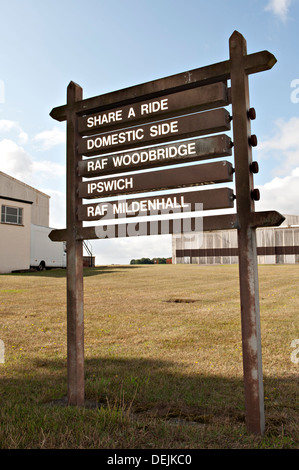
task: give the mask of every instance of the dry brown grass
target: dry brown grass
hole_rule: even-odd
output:
[[[110,266],[85,271],[84,285],[85,323],[85,363],[86,407],[80,410],[62,406],[58,400],[66,396],[66,280],[64,271],[51,271],[42,273],[0,276],[0,337],[5,343],[5,363],[0,365],[1,381],[0,448],[36,447],[75,448],[83,447],[118,448],[273,448],[298,447],[297,410],[298,365],[291,361],[291,341],[298,337],[299,282],[299,266],[259,266],[259,273],[266,422],[266,433],[262,438],[249,435],[245,429],[238,273],[238,266],[150,265],[146,266]],[[98,407],[87,406],[97,403]]]

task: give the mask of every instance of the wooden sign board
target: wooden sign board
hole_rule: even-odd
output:
[[[169,189],[179,187],[194,186],[227,182],[233,182],[233,172],[232,163],[225,161],[199,165],[193,165],[177,168],[165,169],[158,171],[151,171],[109,178],[103,178],[79,183],[79,197],[88,199],[93,198],[106,197],[112,195],[121,195],[149,191]]]
[[[116,201],[107,201],[94,204],[85,204],[78,207],[78,217],[80,221],[102,220],[115,219],[119,217],[146,216],[159,214],[167,214],[181,212],[222,209],[227,208],[233,208],[234,204],[234,197],[233,190],[229,188],[218,188],[213,190],[190,191],[182,193],[166,194],[159,196],[145,197],[130,199],[123,199]]]
[[[230,116],[228,111],[223,108],[220,108],[215,110],[198,113],[163,121],[159,121],[139,126],[122,129],[80,139],[78,145],[78,153],[85,156],[99,155],[108,151],[121,150],[145,146],[155,143],[162,143],[203,135],[230,130]]]
[[[160,146],[148,147],[126,152],[103,155],[99,157],[82,160],[78,161],[78,174],[82,177],[95,177],[109,174],[122,173],[156,167],[156,168],[168,165],[186,163],[208,159],[225,157],[232,155],[232,143],[231,138],[223,134],[196,139]]]
[[[50,114],[55,120],[67,122],[67,229],[51,231],[51,240],[67,240],[67,305],[68,371],[68,404],[84,405],[83,267],[82,240],[151,235],[153,226],[150,220],[138,223],[128,223],[83,227],[84,220],[103,220],[107,215],[102,202],[84,205],[81,199],[123,194],[213,183],[232,180],[232,169],[235,176],[236,195],[228,188],[197,191],[196,196],[189,193],[136,198],[127,205],[127,201],[111,201],[112,215],[123,217],[138,215],[146,216],[153,204],[161,203],[161,214],[168,206],[174,213],[176,208],[183,213],[189,203],[191,213],[199,200],[205,207],[231,207],[236,197],[236,213],[186,219],[168,220],[168,233],[183,233],[187,224],[189,230],[218,230],[232,227],[238,231],[239,268],[246,423],[249,431],[259,434],[264,433],[264,411],[257,267],[256,228],[260,226],[279,225],[285,219],[275,211],[255,212],[256,191],[253,184],[252,145],[248,75],[271,69],[277,60],[268,50],[248,55],[246,41],[236,30],[229,39],[229,60],[102,95],[83,100],[81,88],[72,81],[67,88],[67,104],[53,109]],[[197,165],[192,168],[159,170],[164,166],[176,163],[182,164],[231,155],[234,148],[234,168],[227,162]],[[197,139],[201,136],[229,131],[233,121],[233,145],[227,135],[216,135]],[[165,234],[165,220],[159,220],[156,225],[155,234]],[[150,168],[155,171],[125,176],[121,174]],[[83,177],[101,177],[97,180],[82,181]],[[232,116],[223,106],[231,105]],[[231,89],[226,87],[230,79]]]
[[[115,129],[139,125],[148,121],[154,121],[177,116],[225,106],[229,104],[229,97],[226,83],[222,82],[202,87],[175,93],[149,100],[142,101],[114,109],[110,109],[78,118],[78,132],[83,135],[91,135],[109,129]]]

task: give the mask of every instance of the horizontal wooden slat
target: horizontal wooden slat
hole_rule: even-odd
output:
[[[139,125],[146,122],[159,120],[215,108],[228,105],[229,101],[226,83],[221,82],[205,86],[166,95],[154,99],[142,101],[121,107],[114,108],[97,113],[80,117],[78,120],[78,130],[81,135],[90,135],[108,130],[113,130],[130,126]]]
[[[276,211],[261,211],[259,212],[252,212],[250,215],[250,226],[254,228],[262,227],[266,227],[273,226],[273,227],[281,225],[285,219],[283,215]]]
[[[190,218],[191,230],[192,232],[197,227],[201,227],[200,230],[207,231],[225,230],[232,229],[237,229],[239,226],[237,214],[223,214],[199,218],[198,217]],[[275,211],[266,211],[264,212],[256,212],[251,214],[250,221],[252,227],[279,226],[285,219],[281,214]],[[99,229],[96,225],[92,227],[83,227],[77,230],[77,240],[99,239],[98,235],[101,234]],[[55,229],[50,232],[49,237],[52,241],[67,241],[68,237],[68,233],[67,229]],[[137,223],[126,223],[124,224],[118,224],[121,228],[117,231],[126,234],[122,236],[128,237],[134,231],[129,229],[135,227]],[[176,231],[169,231],[169,233],[184,233],[185,231],[183,225],[180,232],[176,226]],[[147,227],[151,223],[147,221],[142,223],[143,227]],[[171,224],[168,228],[172,229]],[[161,233],[161,224],[160,226],[160,235]],[[113,227],[117,227],[117,225],[113,225]],[[116,238],[114,236],[110,238]]]
[[[79,183],[79,197],[89,199],[94,198],[105,197],[113,195],[131,194],[146,191],[161,190],[189,186],[193,186],[226,182],[231,182],[233,179],[233,171],[231,163],[224,161],[210,163],[193,165],[183,167],[159,170],[132,174],[128,176],[124,175],[111,178],[105,178]]]
[[[167,165],[185,163],[194,161],[219,157],[232,156],[232,143],[230,138],[224,134],[218,135],[196,139],[189,141],[169,144],[162,146],[150,147],[141,149],[93,158],[86,159],[79,162],[78,167],[79,176],[86,177],[95,177],[107,174],[111,175],[117,173],[122,173],[136,170],[147,169],[153,167],[159,167]]]
[[[163,143],[205,135],[230,130],[230,116],[228,111],[224,108],[220,108],[215,110],[180,117],[170,120],[160,121],[135,127],[105,133],[80,139],[78,145],[78,150],[79,154],[89,156],[98,155],[112,151],[117,151],[141,147],[157,143]]]
[[[151,99],[169,93],[176,92],[230,79],[230,60],[225,61],[202,67],[174,75],[168,77],[155,80],[116,91],[100,95],[77,102],[71,107],[64,105],[53,108],[50,115],[53,119],[60,121],[67,120],[67,112],[75,112],[82,115],[88,112],[96,112],[118,106],[122,106],[144,99]],[[247,75],[271,69],[276,62],[275,56],[266,50],[244,56],[244,67]]]
[[[101,202],[94,204],[87,204],[78,206],[78,219],[82,221],[100,220],[102,219],[109,220],[121,217],[123,218],[137,216],[147,216],[161,214],[168,214],[173,212],[183,212],[232,208],[234,204],[233,190],[226,188],[218,188],[211,190],[191,191],[180,193],[170,193],[157,196],[135,198]]]

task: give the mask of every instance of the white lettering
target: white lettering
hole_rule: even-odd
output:
[[[291,102],[295,104],[299,102],[299,79],[295,79],[291,81],[291,87],[294,88],[296,89],[292,91],[291,96]]]
[[[89,161],[88,163],[87,161],[87,169],[88,173],[90,171],[94,171],[94,163],[93,161]]]
[[[106,213],[108,208],[107,204],[100,204],[96,206],[95,215],[95,216],[99,215],[102,216]]]
[[[155,113],[162,110],[167,110],[168,108],[168,99],[166,98],[159,101],[153,101],[149,103],[142,104],[141,107],[141,115],[153,113]]]
[[[94,141],[92,139],[88,139],[87,142],[87,149],[90,150],[94,147]]]
[[[154,137],[171,133],[177,133],[178,131],[178,121],[173,121],[169,123],[164,123],[156,125],[151,126],[150,131],[150,137]]]
[[[143,150],[139,152],[134,152],[131,154],[120,154],[112,156],[112,161],[115,168],[120,167],[133,165],[137,165],[141,163],[146,163],[151,161],[155,161],[164,160],[191,155],[196,155],[196,146],[195,141],[187,144],[182,144],[178,146],[174,146],[155,148],[147,150]]]
[[[96,183],[89,183],[88,186],[88,192],[89,194],[93,193],[93,192],[96,188],[97,187]]]
[[[94,207],[90,206],[88,206],[87,209],[87,216],[89,217],[93,217],[94,215]]]
[[[159,455],[153,454],[152,457],[151,461],[152,465],[158,464],[163,465],[167,467],[175,465],[181,465],[185,464],[190,465],[191,463],[191,455],[185,455],[187,456],[180,454],[181,455],[174,454],[176,455],[169,454],[165,454]]]
[[[125,131],[113,134],[104,135],[93,138],[87,139],[87,150],[98,149],[102,147],[107,147],[134,141],[137,140],[142,140],[144,137],[144,131],[142,127],[137,129],[132,129]]]
[[[133,107],[130,107],[129,113],[128,114],[128,118],[131,118],[132,116],[135,117],[135,112]]]
[[[142,104],[141,107],[141,114],[144,115],[142,114],[147,114],[149,113],[148,109],[149,105],[147,104]]]
[[[87,217],[101,217],[107,214],[116,215],[124,215],[126,218],[126,214],[136,214],[146,212],[152,215],[158,211],[172,211],[176,209],[180,209],[189,208],[189,204],[185,203],[183,195],[179,198],[175,197],[162,198],[138,200],[120,202],[102,203],[100,204],[87,206]],[[116,186],[120,191],[131,186],[132,181],[121,180],[120,184]],[[115,186],[111,186],[111,181],[108,186],[105,187],[110,189]]]
[[[93,118],[91,117],[90,116],[87,120],[87,127],[93,127]]]
[[[139,140],[143,139],[144,135],[143,134],[143,129],[141,128],[137,130],[136,133],[136,138]]]
[[[113,111],[106,113],[100,114],[96,116],[87,118],[87,127],[90,128],[97,126],[99,126],[113,122],[120,121],[122,120],[122,110],[116,110],[118,111]]]
[[[121,191],[127,189],[133,189],[134,185],[134,182],[133,177],[129,177],[131,178],[123,178],[115,179],[104,181],[99,181],[95,183],[88,183],[87,188],[87,190],[88,194],[92,194],[95,192],[99,193],[115,191]]]
[[[107,464],[120,465],[130,465],[135,467],[136,468],[140,465],[141,459],[141,457],[130,457],[124,456],[126,457],[119,456],[116,454],[114,454],[113,458],[112,456],[108,457]]]
[[[108,163],[108,159],[106,158],[102,158],[94,161],[91,161],[93,160],[87,162],[87,171],[90,172],[91,172],[103,169]]]

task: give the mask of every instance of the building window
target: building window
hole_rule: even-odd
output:
[[[10,224],[23,225],[23,209],[21,208],[2,205],[1,214],[1,223],[6,223]]]

